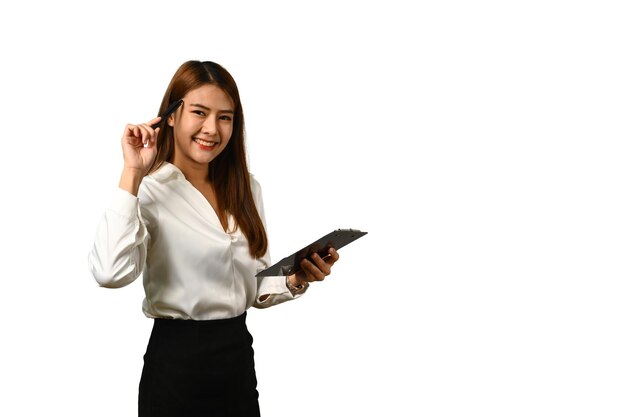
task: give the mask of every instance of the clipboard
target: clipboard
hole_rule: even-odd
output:
[[[264,270],[256,274],[256,277],[273,276],[285,276],[295,274],[301,269],[299,265],[303,259],[308,258],[316,252],[323,258],[329,254],[328,251],[331,247],[337,250],[360,238],[368,233],[354,229],[337,229],[320,238],[314,242],[308,245]]]

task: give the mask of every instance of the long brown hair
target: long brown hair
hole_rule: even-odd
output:
[[[248,240],[250,254],[258,259],[266,253],[268,244],[265,229],[253,199],[246,159],[244,118],[238,89],[234,79],[222,66],[213,62],[188,61],[181,65],[174,75],[165,93],[158,114],[162,114],[171,103],[182,98],[190,91],[206,84],[216,85],[227,93],[234,102],[233,132],[229,142],[224,150],[213,160],[209,163],[209,181],[214,185],[219,207],[218,212],[220,219],[231,213],[235,221],[235,227],[239,227]],[[157,155],[149,171],[151,173],[158,169],[164,161],[172,162],[174,154],[174,141],[173,128],[164,122],[157,139]]]

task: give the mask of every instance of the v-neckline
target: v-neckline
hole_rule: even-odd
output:
[[[204,193],[204,192],[199,189],[192,183],[189,180],[185,179],[192,188],[197,192],[204,202],[205,204],[209,206],[210,210],[219,224],[221,229],[224,234],[229,235],[233,234],[229,232],[231,225],[231,215],[227,214],[226,221],[226,225],[223,224],[217,211],[209,199]]]

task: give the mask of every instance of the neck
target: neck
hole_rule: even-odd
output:
[[[205,184],[209,183],[208,172],[208,164],[190,164],[178,163],[175,159],[172,163],[178,167],[189,182],[195,185],[198,184]]]

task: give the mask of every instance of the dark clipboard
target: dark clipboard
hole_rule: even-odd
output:
[[[300,263],[305,258],[309,258],[313,253],[317,253],[323,258],[328,255],[329,248],[339,249],[368,233],[359,230],[351,229],[337,229],[320,238],[314,242],[308,245],[264,270],[256,274],[256,277],[273,276],[285,276],[297,273],[300,269]]]

